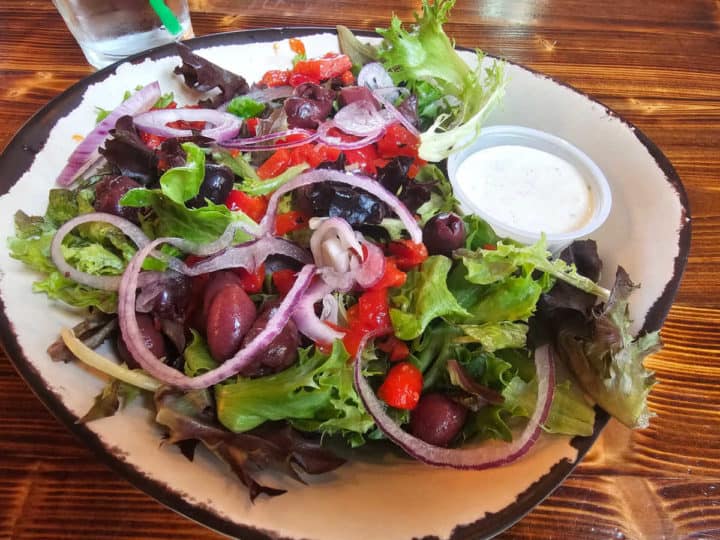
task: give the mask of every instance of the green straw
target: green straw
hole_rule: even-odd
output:
[[[165,3],[163,0],[149,0],[149,4],[158,16],[163,24],[171,35],[175,36],[181,32],[182,28],[177,18],[169,7]]]

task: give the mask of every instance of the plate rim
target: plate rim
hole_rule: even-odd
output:
[[[168,484],[153,479],[135,467],[123,461],[113,447],[85,425],[76,423],[76,418],[53,391],[45,385],[42,376],[31,364],[20,346],[12,323],[8,318],[3,300],[0,296],[0,342],[10,362],[43,405],[85,446],[91,450],[99,460],[130,483],[168,508],[220,533],[255,540],[278,538],[276,533],[221,517],[204,504],[188,502]],[[0,195],[4,195],[22,177],[46,142],[50,131],[58,121],[79,105],[87,88],[108,78],[120,64],[133,63],[175,55],[175,44],[171,43],[138,53],[94,73],[76,82],[42,107],[27,120],[10,140],[0,155],[0,169],[5,173],[0,180]],[[646,333],[660,328],[671,307],[687,263],[691,234],[690,208],[686,191],[674,167],[658,146],[637,127],[605,104],[571,85],[522,64],[492,55],[581,95],[602,107],[613,117],[627,125],[653,158],[677,194],[682,208],[682,216],[678,231],[678,253],[675,258],[673,274],[660,295],[647,311],[641,332]],[[455,525],[449,540],[491,537],[511,527],[554,492],[582,460],[610,419],[605,411],[596,406],[596,421],[592,436],[572,438],[571,445],[579,451],[574,462],[563,459],[516,497],[515,501],[496,513],[489,513],[470,523]],[[240,30],[210,34],[183,41],[193,49],[235,44],[242,45],[324,33],[336,33],[335,27],[315,26],[284,26]],[[377,37],[376,33],[364,30],[353,30],[358,36]],[[456,47],[460,50],[472,50],[464,47]]]

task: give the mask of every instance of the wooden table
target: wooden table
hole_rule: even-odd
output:
[[[693,218],[693,242],[685,277],[663,331],[665,348],[649,360],[660,382],[651,397],[651,406],[659,415],[648,430],[632,433],[612,421],[580,467],[552,496],[508,532],[502,538],[720,538],[720,273],[715,265],[720,265],[720,54],[720,5],[714,0],[617,0],[610,3],[586,0],[459,0],[447,29],[460,45],[478,46],[573,85],[617,111],[651,137],[675,165],[689,195]],[[166,509],[109,470],[46,411],[0,352],[0,538],[115,538],[218,538],[214,533]],[[43,104],[92,71],[50,2],[5,0],[0,4],[0,149],[22,125]],[[338,23],[369,30],[386,24],[392,10],[407,21],[418,2],[406,0],[245,1],[190,1],[196,35],[246,28],[305,24],[333,26]]]

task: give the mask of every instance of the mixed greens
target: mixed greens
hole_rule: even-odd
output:
[[[621,267],[611,292],[598,285],[601,264],[594,241],[577,241],[553,259],[543,239],[530,247],[500,237],[476,215],[462,215],[444,173],[444,159],[478,137],[484,117],[502,97],[506,83],[502,61],[485,68],[481,51],[473,68],[458,55],[443,28],[455,0],[423,1],[423,12],[409,30],[394,16],[378,47],[361,42],[346,28],[338,27],[340,52],[309,60],[301,40],[289,40],[296,55],[291,68],[269,71],[254,85],[180,46],[181,65],[174,71],[191,87],[205,94],[196,107],[182,107],[155,84],[135,90],[118,108],[98,116],[98,127],[80,146],[50,193],[45,216],[15,215],[16,235],[8,240],[11,255],[42,275],[33,288],[64,304],[90,310],[90,316],[48,349],[54,359],[68,361],[77,358],[110,376],[83,423],[112,414],[143,391],[154,394],[155,420],[189,458],[199,441],[228,464],[254,496],[284,492],[258,483],[256,470],[269,467],[290,475],[322,473],[343,464],[322,442],[336,438],[355,448],[387,438],[424,462],[475,469],[504,464],[525,454],[540,432],[586,436],[593,433],[596,403],[631,428],[648,426],[647,396],[654,382],[642,359],[660,345],[657,333],[635,338],[629,334],[628,297],[634,286]],[[118,362],[92,350],[108,339],[117,343]],[[478,440],[506,440],[508,449],[488,453]]]

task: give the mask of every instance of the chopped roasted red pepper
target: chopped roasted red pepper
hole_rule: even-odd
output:
[[[255,272],[250,272],[243,268],[233,269],[240,279],[241,285],[246,293],[253,294],[261,292],[262,290],[265,277],[265,268],[263,263],[256,270]]]
[[[352,68],[352,63],[349,57],[346,55],[330,53],[322,58],[301,61],[297,62],[293,69],[293,74],[303,74],[315,80],[320,81],[327,80],[341,75]]]
[[[342,329],[346,332],[343,341],[348,352],[353,356],[357,354],[360,343],[365,335],[371,332],[390,332],[392,328],[389,313],[387,290],[383,289],[365,291],[358,299],[358,303],[347,309],[348,329]]]
[[[247,126],[249,135],[254,136],[256,135],[256,129],[259,122],[259,118],[249,118],[245,120],[245,125]]]
[[[378,154],[383,157],[390,158],[400,156],[417,157],[419,145],[419,138],[412,134],[404,127],[398,123],[389,126],[383,136],[377,143]]]
[[[288,169],[291,165],[291,154],[289,149],[281,148],[269,157],[257,170],[257,175],[262,179],[274,178]]]
[[[261,196],[257,197],[253,197],[239,190],[232,190],[225,201],[225,205],[231,210],[235,211],[239,210],[243,212],[254,221],[259,222],[265,214],[268,202],[266,198]]]
[[[281,269],[272,273],[272,281],[279,294],[286,295],[290,290],[296,281],[297,275],[295,271],[288,269]]]
[[[346,71],[340,75],[340,80],[344,86],[349,86],[354,84],[355,82],[355,78],[353,74],[349,69],[348,71]]]
[[[290,49],[297,54],[302,55],[306,55],[306,50],[304,44],[300,39],[296,38],[290,38],[289,43]]]
[[[375,175],[377,171],[376,167],[377,153],[374,145],[370,145],[354,150],[348,150],[344,151],[346,159],[346,164],[355,165],[364,172],[370,174]]]
[[[376,347],[382,351],[388,353],[390,362],[395,362],[407,359],[410,354],[409,348],[407,344],[393,335],[391,335],[386,338],[381,340],[376,343]]]
[[[269,87],[283,86],[289,84],[290,70],[269,70],[262,76],[261,83]]]
[[[405,272],[398,269],[395,259],[392,257],[387,257],[386,260],[385,270],[381,278],[371,289],[383,289],[402,286],[405,282],[407,277]]]
[[[395,256],[397,267],[403,270],[408,270],[423,263],[428,257],[428,252],[426,246],[422,243],[416,243],[410,240],[405,239],[391,242],[387,248],[391,254]]]
[[[145,132],[141,132],[140,136],[144,144],[153,150],[157,149],[167,138],[157,135],[151,134]]]
[[[309,217],[303,213],[297,210],[292,210],[278,215],[277,214],[275,221],[275,234],[281,236],[293,231],[307,227],[309,221]]]
[[[409,362],[402,362],[393,366],[388,373],[385,380],[378,389],[378,396],[390,406],[401,409],[412,410],[418,403],[423,384],[423,378],[422,374],[418,368]]]
[[[206,121],[196,121],[178,120],[175,121],[169,122],[166,125],[167,127],[176,129],[185,130],[191,130],[200,131],[206,128]]]

